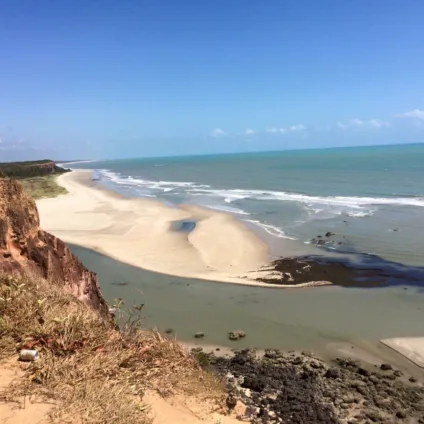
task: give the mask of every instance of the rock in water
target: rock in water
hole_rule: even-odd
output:
[[[104,315],[108,315],[108,306],[101,293],[96,274],[88,270],[61,240],[49,233],[42,230],[39,226],[39,216],[35,202],[25,194],[19,182],[0,175],[0,272],[8,275],[29,273],[37,275],[63,287],[64,290],[72,294]]]
[[[246,337],[246,333],[242,330],[237,330],[228,333],[229,340],[233,340],[234,341],[239,339],[242,338]]]
[[[194,337],[197,338],[202,338],[206,335],[202,332],[198,332],[194,334]]]
[[[229,340],[230,340],[234,341],[239,339],[239,337],[237,333],[233,332],[229,332],[228,336]]]

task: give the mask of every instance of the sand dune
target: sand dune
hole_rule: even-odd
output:
[[[68,190],[69,194],[55,198],[38,200],[37,204],[40,214],[42,227],[67,242],[93,249],[126,263],[149,270],[177,276],[243,284],[265,285],[254,280],[252,276],[258,277],[257,272],[250,274],[269,262],[267,245],[232,215],[188,205],[180,207],[170,207],[156,200],[131,198],[127,199],[105,190],[100,189],[95,182],[91,182],[91,171],[75,171],[60,176],[57,181]],[[197,222],[195,229],[189,233],[172,230],[172,221],[193,220]]]

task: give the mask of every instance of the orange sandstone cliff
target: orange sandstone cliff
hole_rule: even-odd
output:
[[[101,294],[96,274],[88,270],[70,250],[64,242],[39,227],[39,217],[35,202],[26,195],[18,182],[5,177],[0,172],[0,274],[6,274],[23,273],[40,276],[62,286],[65,290],[103,314],[107,314],[109,308]]]

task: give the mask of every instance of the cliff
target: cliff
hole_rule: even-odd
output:
[[[63,286],[65,290],[103,314],[107,313],[108,307],[101,294],[96,274],[88,270],[70,250],[63,241],[39,228],[39,217],[35,202],[26,195],[19,183],[6,177],[0,172],[0,274],[26,273],[42,277]]]
[[[70,171],[56,165],[54,161],[47,159],[45,160],[33,161],[0,163],[0,172],[2,172],[8,177],[21,179],[24,178],[38,177],[48,175],[61,174]]]

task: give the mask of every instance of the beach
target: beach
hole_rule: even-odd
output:
[[[98,251],[122,262],[148,270],[181,277],[245,284],[272,286],[258,282],[256,278],[267,273],[257,271],[262,267],[267,266],[270,260],[267,245],[255,234],[230,214],[190,205],[173,207],[154,199],[126,198],[98,187],[91,177],[93,171],[73,171],[58,177],[58,183],[67,189],[69,194],[54,198],[38,200],[37,205],[41,219],[41,227],[67,242]],[[183,222],[193,224],[191,231],[177,230],[174,225]]]
[[[423,146],[383,146],[383,147],[331,149],[185,157],[119,159],[68,165],[73,169],[92,169],[98,177],[97,185],[128,197],[159,200],[169,205],[197,205],[208,210],[229,212],[266,242],[272,257],[311,255],[370,254],[377,268],[388,261],[409,266],[424,266],[424,241],[420,235],[424,232],[422,186],[422,170]],[[334,233],[331,238],[324,237],[327,232]]]
[[[70,244],[79,257],[100,275],[106,299],[121,297],[128,302],[142,302],[146,304],[148,315],[144,323],[163,330],[171,327],[179,339],[188,341],[196,331],[206,331],[207,337],[201,344],[224,345],[227,331],[242,328],[250,333],[247,339],[237,343],[239,347],[317,348],[322,351],[329,342],[344,342],[361,339],[376,340],[395,337],[423,336],[419,323],[422,314],[416,290],[399,287],[377,288],[366,292],[359,288],[346,290],[341,287],[311,288],[301,289],[314,283],[296,285],[296,291],[289,290],[286,294],[277,295],[276,288],[293,286],[258,282],[257,277],[269,275],[269,271],[257,271],[269,265],[270,257],[268,247],[258,235],[229,213],[185,204],[172,206],[156,199],[129,197],[105,189],[93,179],[91,170],[77,170],[58,177],[58,183],[67,189],[69,193],[55,198],[38,200],[37,204],[41,220],[41,226]],[[389,305],[403,311],[404,320],[393,319],[386,312]],[[251,287],[250,292],[239,287],[217,288],[217,282],[234,283]],[[82,248],[89,249],[105,256],[95,256]],[[305,312],[301,314],[296,311],[301,303]],[[350,320],[355,315],[355,326]],[[263,291],[260,286],[272,289]]]
[[[104,189],[92,180],[92,171],[78,171],[65,174],[57,180],[70,193],[53,199],[45,199],[38,202],[42,226],[65,241],[83,262],[98,274],[106,300],[121,298],[127,306],[143,304],[143,325],[147,328],[155,328],[168,337],[175,337],[188,348],[207,355],[211,352],[217,357],[215,366],[225,374],[254,372],[257,381],[280,383],[285,380],[283,362],[289,367],[302,367],[310,362],[315,367],[332,367],[331,371],[348,381],[347,390],[334,381],[331,391],[343,397],[356,395],[356,388],[350,388],[359,376],[367,378],[361,394],[384,415],[389,410],[372,397],[376,387],[385,389],[388,384],[396,388],[393,395],[400,402],[412,402],[409,413],[415,414],[413,397],[408,390],[398,389],[396,379],[406,386],[423,380],[424,339],[421,324],[423,315],[420,289],[416,286],[382,285],[371,288],[329,286],[282,291],[275,288],[287,285],[258,283],[259,269],[269,266],[271,258],[266,243],[235,217],[227,213],[190,205],[170,206],[158,200],[127,197]],[[243,349],[252,347],[266,358],[264,363],[272,366],[264,376],[261,359],[250,359]],[[228,340],[228,332],[242,329],[246,336],[236,342]],[[247,361],[245,369],[230,359],[234,350],[237,360]],[[256,408],[260,399],[252,402],[249,396],[242,399]],[[333,381],[323,372],[323,381],[329,384]],[[305,349],[314,351],[317,357],[304,353]],[[200,331],[204,336],[199,340],[193,336]],[[328,365],[320,365],[319,360],[325,361]],[[422,389],[419,382],[416,391]],[[316,393],[312,385],[310,393]]]

